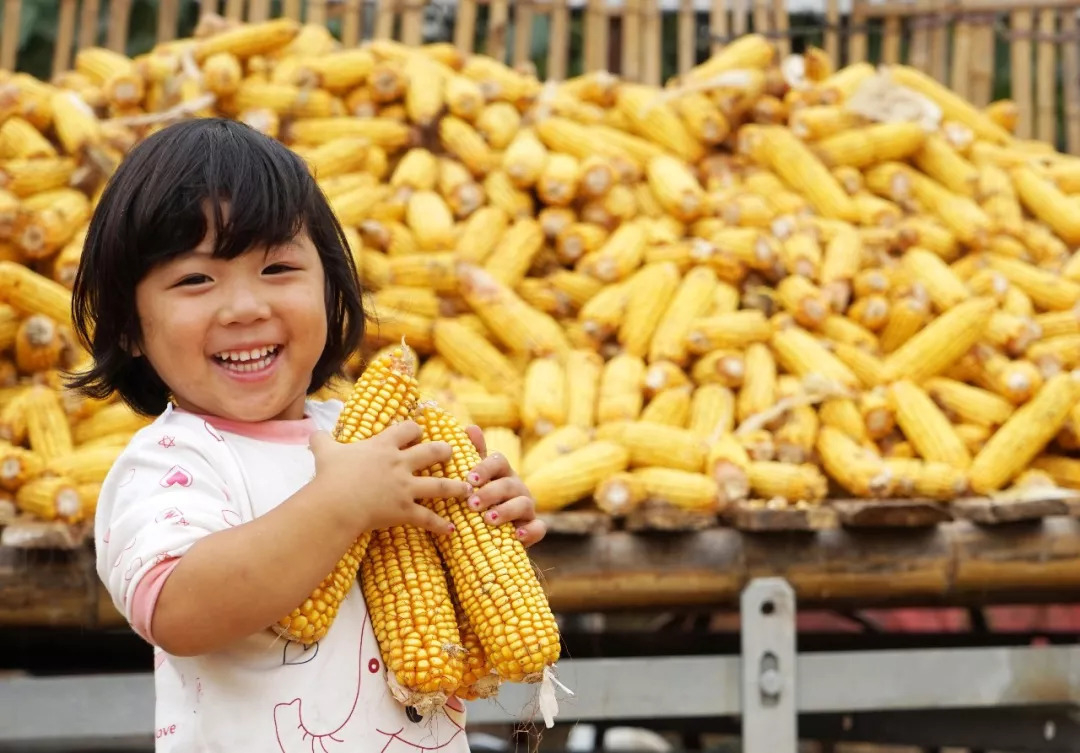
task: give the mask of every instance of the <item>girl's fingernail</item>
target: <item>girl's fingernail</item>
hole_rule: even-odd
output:
[[[498,515],[495,511],[491,511],[493,512],[490,512],[489,517],[490,521],[494,522],[498,519]]]
[[[523,528],[519,528],[516,530],[516,534],[519,539],[524,538],[526,534],[526,530]]]
[[[452,524],[451,523],[448,527],[448,532],[452,534],[456,531],[456,527]]]
[[[471,473],[468,475],[468,479],[471,484],[476,485],[480,483],[480,477],[475,473]]]
[[[478,509],[480,502],[479,496],[472,496],[468,501],[469,506],[474,509]]]

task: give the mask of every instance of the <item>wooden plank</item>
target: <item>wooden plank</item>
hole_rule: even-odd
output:
[[[603,511],[592,509],[568,510],[556,512],[539,514],[538,518],[545,523],[549,535],[570,535],[574,536],[607,534],[612,530],[614,523],[612,517]]]
[[[1011,523],[1041,519],[1045,517],[1068,515],[1071,508],[1065,499],[1039,499],[997,500],[989,498],[965,498],[953,501],[950,506],[955,518],[970,521],[984,525]]]
[[[534,14],[532,0],[521,0],[515,3],[513,65],[520,68],[532,63],[532,45]]]
[[[507,0],[489,0],[488,32],[487,37],[487,55],[505,63],[507,52],[507,38],[509,22],[509,5]]]
[[[1062,82],[1065,110],[1065,150],[1071,154],[1080,154],[1080,42],[1075,37],[1078,30],[1077,16],[1075,11],[1065,11],[1062,20],[1062,32],[1065,39],[1062,48]]]
[[[91,628],[97,625],[98,580],[94,567],[94,556],[88,547],[72,551],[28,550],[0,546],[0,625],[11,627],[78,627]]]
[[[840,32],[841,17],[839,5],[839,0],[825,0],[825,21],[826,27],[824,35],[825,50],[828,56],[833,62],[835,66],[839,67],[841,63],[841,55]]]
[[[712,0],[710,15],[710,33],[712,37],[710,44],[711,54],[716,54],[723,48],[724,44],[721,40],[727,38],[730,32],[730,26],[726,0]]]
[[[245,0],[226,0],[224,16],[229,19],[239,21],[243,20],[244,16],[244,12]]]
[[[344,47],[356,47],[360,42],[363,35],[363,0],[345,0],[342,21],[341,41]]]
[[[726,513],[725,517],[732,526],[739,530],[750,532],[812,531],[836,529],[840,523],[835,510],[828,506],[816,506],[773,508],[745,503],[741,503]]]
[[[6,499],[0,499],[0,528],[10,524],[18,517],[18,511],[13,501]]]
[[[1037,124],[1036,128],[1037,138],[1045,143],[1056,144],[1057,116],[1056,103],[1056,42],[1044,37],[1038,41],[1036,52],[1037,57],[1036,96]],[[1038,27],[1040,35],[1053,36],[1057,31],[1057,12],[1051,9],[1038,12]]]
[[[951,519],[951,513],[946,505],[931,499],[876,500],[850,499],[848,500],[831,500],[830,504],[836,509],[841,525],[851,528],[919,528],[932,527]]]
[[[570,48],[570,12],[566,0],[553,0],[550,16],[547,68],[547,79],[555,81],[562,81],[567,77]]]
[[[61,0],[59,10],[53,54],[52,73],[54,75],[71,69],[77,9],[77,0]]]
[[[283,0],[282,9],[282,15],[284,17],[299,21],[302,19],[302,0]]]
[[[402,9],[399,5],[401,16],[401,34],[400,38],[403,43],[410,46],[417,46],[423,43],[423,0],[404,0]]]
[[[881,61],[885,64],[896,64],[901,62],[901,20],[898,18],[887,18],[884,23]]]
[[[454,37],[454,45],[463,53],[471,53],[474,48],[477,14],[477,3],[473,0],[459,0],[455,14]]]
[[[4,0],[3,13],[3,27],[0,31],[0,69],[15,70],[18,48],[21,14],[21,0]]]
[[[936,12],[932,19],[932,23],[929,30],[929,73],[936,81],[948,83],[948,60],[949,26],[946,14],[953,3],[940,0],[930,0],[929,4]]]
[[[955,550],[955,571],[953,589],[956,594],[999,592],[1023,593],[1036,588],[1066,592],[1080,588],[1080,521],[1067,517],[1051,517],[1029,523],[1010,526],[979,526],[967,521],[956,524],[952,530]]]
[[[158,42],[170,41],[176,38],[177,34],[179,17],[179,0],[161,0],[158,8],[157,29],[156,33]]]
[[[746,34],[749,28],[750,10],[750,4],[751,0],[732,0],[732,11],[731,34],[734,38]]]
[[[270,16],[270,0],[249,0],[248,16],[247,17],[249,22],[256,23],[262,22],[268,20]]]
[[[933,16],[933,4],[936,0],[917,0],[915,7],[917,8],[917,15],[911,18],[909,28],[909,45],[908,64],[926,73],[930,73],[931,64],[931,40],[928,26]]]
[[[643,59],[642,82],[654,86],[659,86],[661,82],[662,70],[662,12],[657,0],[644,0],[641,42],[641,48]]]
[[[773,13],[773,30],[779,35],[776,42],[778,52],[781,58],[786,58],[791,52],[791,39],[787,36],[790,30],[790,22],[788,10],[788,6],[786,0],[773,0],[772,15]]]
[[[624,523],[626,530],[635,532],[650,531],[681,532],[697,531],[715,527],[719,522],[716,514],[684,510],[665,502],[654,500],[647,500],[643,504],[628,513],[625,517]]]
[[[376,14],[373,35],[374,39],[389,39],[393,37],[394,31],[397,0],[376,0]],[[309,4],[309,15],[312,9]]]
[[[994,83],[996,63],[996,48],[994,31],[991,25],[985,21],[981,21],[972,31],[972,49],[969,63],[970,67],[970,86],[968,92],[972,102],[978,107],[984,107],[989,104],[992,97]],[[986,16],[987,21],[993,16]]]
[[[950,540],[942,526],[922,529],[849,530],[843,528],[812,533],[764,534],[745,534],[741,539],[745,578],[782,576],[790,582],[800,602],[855,604],[879,602],[883,600],[915,600],[938,599],[948,591],[953,564]]]
[[[83,0],[78,33],[78,48],[94,46],[98,43],[98,23],[100,7],[100,0]]]
[[[609,21],[606,11],[605,0],[588,0],[585,11],[584,38],[584,68],[586,72],[606,70],[609,40]]]
[[[623,7],[624,11],[621,28],[621,51],[622,57],[620,74],[625,80],[637,81],[641,80],[641,47],[642,43],[641,34],[641,0],[626,0]]]
[[[954,44],[950,76],[950,88],[964,99],[970,100],[970,90],[969,92],[972,46],[972,27],[964,18],[959,18],[954,25]],[[966,0],[960,0],[960,10],[970,3]]]
[[[1022,138],[1032,138],[1034,131],[1034,120],[1032,108],[1032,85],[1031,81],[1032,43],[1029,36],[1022,36],[1011,41],[1011,66],[1012,98],[1018,107],[1017,135]],[[1033,29],[1033,15],[1030,10],[1018,9],[1011,13],[1011,29],[1013,33],[1021,35],[1030,35]]]
[[[848,51],[847,64],[866,62],[868,55],[868,37],[865,27],[869,19],[867,10],[867,0],[852,0],[852,10],[848,21],[852,27],[848,37]]]
[[[92,536],[93,528],[93,520],[73,525],[55,521],[44,521],[22,514],[6,525],[0,533],[0,547],[7,547],[15,549],[35,549],[74,550],[85,546]]]
[[[685,75],[696,63],[696,22],[694,4],[694,0],[680,0],[677,18],[677,67],[678,75]]]
[[[113,0],[110,6],[108,29],[106,43],[107,48],[125,54],[130,30],[130,17],[132,5],[132,0]]]

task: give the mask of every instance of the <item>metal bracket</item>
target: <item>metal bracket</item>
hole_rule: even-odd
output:
[[[751,581],[741,594],[742,702],[742,729],[743,753],[796,753],[798,745],[796,683],[796,603],[793,588],[783,578],[759,578]]]

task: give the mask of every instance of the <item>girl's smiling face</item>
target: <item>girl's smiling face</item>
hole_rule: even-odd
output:
[[[141,337],[134,354],[144,356],[171,391],[178,406],[189,411],[244,422],[301,418],[312,374],[326,344],[327,330],[324,270],[317,249],[305,230],[291,242],[270,248],[254,248],[232,259],[213,258],[214,240],[212,230],[196,248],[154,267],[135,287]]]

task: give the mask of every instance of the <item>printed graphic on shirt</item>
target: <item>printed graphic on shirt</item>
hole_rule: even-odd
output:
[[[178,465],[173,465],[161,479],[159,483],[161,486],[167,488],[176,485],[184,487],[190,487],[193,482],[191,474],[185,469]]]
[[[345,717],[337,727],[329,730],[313,730],[304,721],[303,700],[298,697],[275,705],[273,711],[275,733],[281,753],[308,753],[321,750],[326,753],[351,749],[338,747],[360,736],[361,740],[378,740],[383,743],[379,753],[411,753],[415,751],[432,751],[446,748],[464,732],[463,720],[464,708],[458,699],[451,699],[445,710],[425,720],[412,709],[409,715],[410,724],[394,729],[384,729],[376,725],[371,729],[354,728],[352,724],[366,676],[368,683],[386,683],[376,643],[365,652],[365,639],[370,617],[366,613],[360,633],[358,670],[355,691]],[[369,695],[373,706],[397,704],[382,689]],[[378,716],[384,719],[393,718],[393,708],[386,708]]]
[[[306,664],[314,660],[317,655],[319,650],[319,642],[309,645],[299,644],[293,641],[284,641],[282,666]]]

